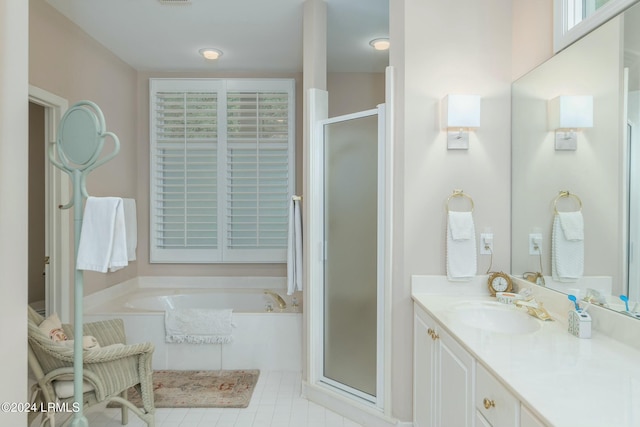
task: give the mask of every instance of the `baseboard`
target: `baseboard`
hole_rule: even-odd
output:
[[[395,427],[399,425],[397,420],[385,416],[382,412],[377,409],[347,398],[326,388],[303,383],[303,394],[307,399],[335,412],[365,427]],[[405,424],[403,422],[402,427],[411,427],[413,423]]]

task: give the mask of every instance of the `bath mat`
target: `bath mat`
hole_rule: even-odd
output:
[[[153,372],[154,403],[156,408],[244,408],[248,406],[259,375],[259,370],[230,370],[202,371],[158,370]],[[141,399],[137,391],[132,388],[129,392],[129,400],[138,407],[142,407]]]

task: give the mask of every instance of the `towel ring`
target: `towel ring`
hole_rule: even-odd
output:
[[[559,212],[557,208],[557,203],[560,199],[565,198],[574,198],[577,202],[579,207],[577,211],[580,212],[582,209],[582,202],[580,198],[575,194],[569,192],[569,191],[565,190],[564,191],[560,191],[558,195],[554,200],[554,210],[555,214],[558,214]]]
[[[470,212],[473,212],[474,208],[474,203],[472,198],[467,194],[462,191],[464,190],[454,190],[452,195],[449,196],[446,203],[447,212],[450,212],[449,204],[452,198],[459,197],[463,197],[467,198],[470,202],[471,203],[471,207]]]

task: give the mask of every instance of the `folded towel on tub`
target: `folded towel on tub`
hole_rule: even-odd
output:
[[[165,312],[165,324],[166,334],[165,341],[168,343],[174,343],[217,344],[228,343],[232,341],[232,309],[212,310],[214,309],[174,309]]]

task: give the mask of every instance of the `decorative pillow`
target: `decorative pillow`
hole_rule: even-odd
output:
[[[83,350],[88,350],[97,349],[101,348],[95,337],[91,336],[83,336],[82,345]],[[68,340],[60,342],[63,345],[70,348],[74,348],[74,339],[68,339]]]
[[[52,341],[56,342],[65,341],[68,339],[62,328],[62,324],[57,314],[53,313],[48,317],[39,325],[39,329],[49,337]]]

